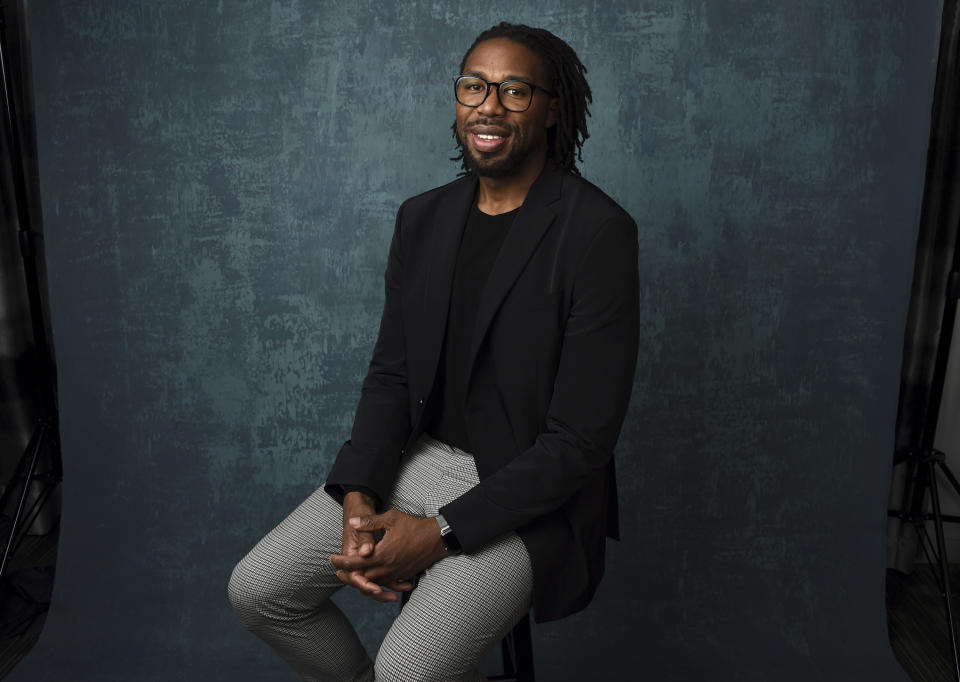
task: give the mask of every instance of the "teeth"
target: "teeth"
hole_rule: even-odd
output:
[[[494,135],[478,134],[477,133],[477,137],[484,140],[493,140],[502,139],[501,136]]]

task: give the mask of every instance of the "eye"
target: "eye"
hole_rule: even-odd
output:
[[[521,83],[510,83],[503,86],[503,92],[508,96],[514,98],[525,98],[530,89]]]

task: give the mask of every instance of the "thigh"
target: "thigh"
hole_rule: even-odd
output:
[[[342,547],[343,517],[341,505],[331,498],[321,486],[255,545],[235,569],[233,581],[240,581],[249,589],[258,592],[263,596],[284,597],[304,587],[332,591],[342,586],[329,559],[329,555],[340,553]]]
[[[388,633],[377,660],[378,680],[478,680],[477,666],[485,653],[498,643],[531,607],[532,571],[529,556],[519,536],[511,531],[473,554],[445,558],[427,570]]]
[[[432,492],[440,486],[443,473],[442,463],[433,452],[425,448],[422,440],[411,446],[398,465],[390,495],[383,506],[384,510],[393,509],[415,516],[429,516],[428,500]]]

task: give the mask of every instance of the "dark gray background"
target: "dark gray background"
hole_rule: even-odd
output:
[[[903,680],[887,644],[883,603],[883,534],[903,329],[911,271],[937,46],[940,3],[891,0],[790,2],[671,0],[652,2],[381,2],[43,0],[30,4],[47,251],[60,376],[65,477],[61,555],[53,607],[41,643],[10,677],[15,680],[287,680],[293,675],[235,621],[224,594],[229,571],[245,550],[319,484],[349,427],[382,305],[382,271],[395,211],[403,198],[454,178],[450,79],[474,35],[503,17],[544,26],[568,40],[588,67],[595,100],[582,172],[624,205],[641,225],[642,342],[634,396],[617,454],[625,541],[608,549],[608,575],[590,609],[563,622],[535,627],[538,679],[769,680]],[[348,606],[372,651],[396,609],[347,598]]]

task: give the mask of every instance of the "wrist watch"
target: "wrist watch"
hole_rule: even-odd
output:
[[[441,534],[441,541],[450,555],[457,555],[462,553],[462,548],[453,530],[442,515],[439,514],[435,517],[439,525]]]

